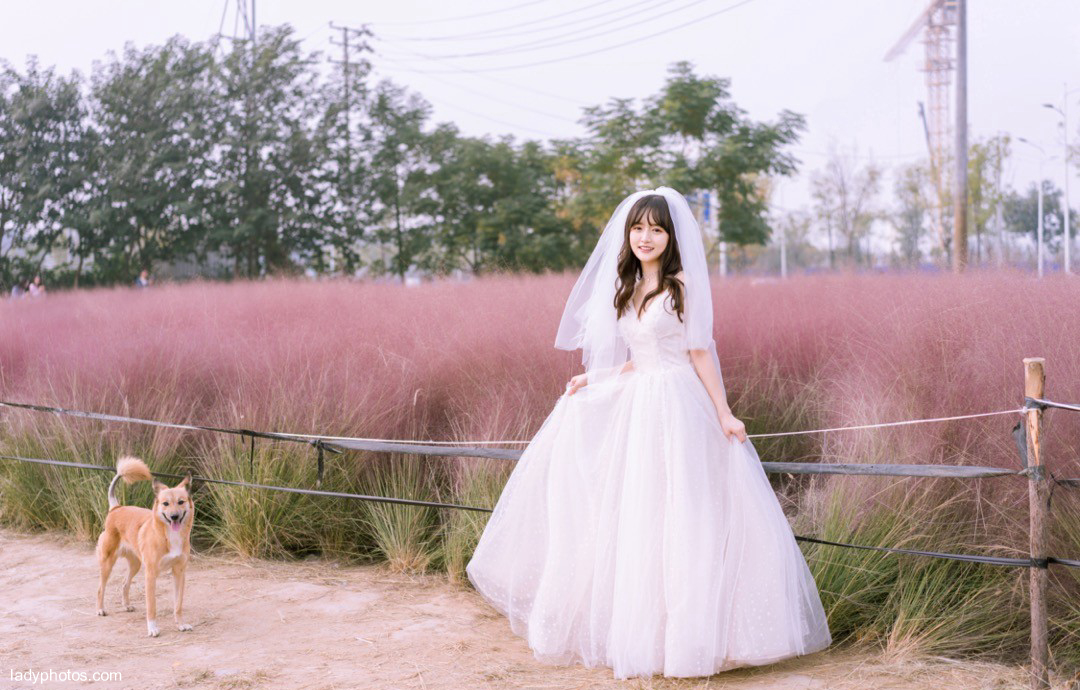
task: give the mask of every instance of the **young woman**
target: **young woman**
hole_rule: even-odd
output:
[[[539,661],[563,665],[607,666],[617,679],[658,674],[675,677],[707,676],[735,667],[766,664],[824,649],[832,641],[816,585],[743,425],[729,410],[712,332],[714,311],[701,231],[683,196],[668,186],[634,193],[618,205],[569,297],[556,338],[557,349],[582,349],[586,373],[574,377],[520,458],[504,488],[465,572],[486,600],[508,618],[513,632],[525,638]]]

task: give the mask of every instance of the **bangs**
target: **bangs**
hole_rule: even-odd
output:
[[[666,199],[661,195],[654,194],[639,199],[631,209],[627,217],[627,229],[644,221],[651,221],[651,224],[662,227],[669,233],[673,233],[673,225]]]

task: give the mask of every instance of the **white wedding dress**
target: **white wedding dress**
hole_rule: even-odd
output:
[[[509,619],[511,630],[525,639],[540,662],[610,667],[617,679],[658,674],[676,677],[706,676],[739,666],[760,665],[821,650],[832,642],[816,585],[751,442],[730,441],[722,432],[713,403],[691,362],[684,328],[665,293],[652,298],[639,321],[631,305],[617,325],[629,346],[634,370],[560,397],[512,471],[467,567],[467,577],[486,600]]]

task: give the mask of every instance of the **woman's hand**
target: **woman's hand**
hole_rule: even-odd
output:
[[[730,439],[735,436],[740,441],[746,441],[747,437],[744,423],[738,419],[731,413],[724,413],[719,416],[720,424],[725,434]]]
[[[566,395],[572,395],[577,390],[583,387],[587,384],[586,374],[580,374],[571,378],[567,385]]]

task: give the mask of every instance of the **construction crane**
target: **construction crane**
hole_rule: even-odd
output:
[[[890,61],[902,54],[907,47],[919,34],[923,35],[925,58],[920,70],[925,72],[928,95],[928,107],[919,106],[927,141],[932,175],[935,182],[937,197],[932,216],[938,241],[943,251],[948,252],[950,232],[946,224],[945,201],[951,180],[948,163],[953,157],[953,137],[950,90],[953,73],[956,67],[953,32],[958,23],[958,0],[932,0],[897,42],[886,54],[884,60]]]

